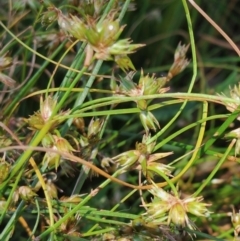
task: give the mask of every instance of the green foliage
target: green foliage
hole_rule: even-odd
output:
[[[234,43],[239,41],[235,29],[238,25],[237,18],[236,1],[200,1],[203,13],[194,1],[97,0],[33,1],[21,0],[0,2],[0,89],[0,154],[0,240],[90,240],[97,241],[160,240],[238,240],[239,229],[239,199],[238,190],[240,183],[239,173],[240,131],[238,125],[240,118],[239,112],[240,86],[237,82],[239,57],[234,56],[240,53]],[[218,26],[210,21],[214,19]],[[226,31],[230,38],[221,29]]]

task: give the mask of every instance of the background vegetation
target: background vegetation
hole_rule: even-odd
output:
[[[239,166],[239,109],[240,88],[238,83],[239,69],[239,50],[206,20],[191,3],[184,0],[88,1],[81,0],[65,1],[5,1],[0,1],[0,79],[1,83],[0,104],[0,149],[1,153],[0,172],[0,240],[205,240],[237,240],[240,218],[238,211],[240,198],[238,191],[240,183]],[[195,1],[213,21],[239,46],[239,20],[240,8],[237,0],[221,1]],[[77,18],[81,20],[76,31],[72,27]],[[127,38],[132,40],[121,45],[118,41]],[[144,76],[147,84],[140,83]],[[98,30],[101,36],[95,35]],[[184,48],[190,43],[189,49]],[[144,185],[147,190],[141,190]]]

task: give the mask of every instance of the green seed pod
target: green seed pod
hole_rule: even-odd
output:
[[[0,82],[1,82],[5,85],[9,87],[13,87],[11,88],[15,87],[16,83],[17,82],[8,76],[2,73],[0,73]]]
[[[104,233],[102,237],[102,240],[105,241],[110,241],[115,240],[115,235],[110,233]]]
[[[75,118],[73,122],[73,123],[77,128],[80,132],[81,130],[81,133],[84,133],[85,131],[85,125],[84,118],[82,118],[78,117],[80,118]]]
[[[153,130],[156,131],[157,127],[160,128],[160,126],[157,120],[154,116],[150,111],[141,111],[140,115],[140,119],[144,128],[147,133],[148,133],[151,128]]]
[[[233,207],[233,210],[231,218],[232,224],[233,224],[235,237],[237,237],[240,232],[240,213],[236,213]]]
[[[83,24],[82,20],[75,16],[71,16],[70,21],[69,19],[70,23],[70,27],[69,25],[67,31],[75,38],[81,40],[79,41],[84,41],[85,39],[85,33],[86,27],[84,23]]]
[[[121,33],[123,30],[124,26],[123,25],[120,29],[119,22],[117,21],[113,21],[106,19],[108,20],[103,21],[100,26],[97,26],[97,31],[100,33],[99,38],[100,36],[100,41],[106,46],[112,45],[119,37]]]
[[[170,220],[176,225],[182,227],[184,227],[186,223],[185,223],[188,218],[185,210],[182,204],[181,203],[177,203],[172,207],[171,208],[169,214],[169,220]]]
[[[57,188],[53,182],[51,181],[53,180],[48,179],[47,184],[46,182],[47,191],[51,199],[57,199],[58,197],[58,193]]]
[[[12,65],[12,61],[13,62],[11,57],[7,57],[7,53],[6,53],[2,56],[0,56],[0,71],[6,69]]]
[[[96,136],[100,133],[102,126],[104,122],[104,120],[102,119],[96,118],[98,119],[93,120],[95,119],[92,119],[88,127],[88,135],[87,133],[88,138],[91,138]]]
[[[41,20],[41,24],[44,26],[48,27],[49,26],[55,21],[57,20],[58,16],[61,12],[61,11],[54,7],[48,7],[48,10],[42,14]]]
[[[130,58],[126,55],[116,55],[114,59],[114,60],[117,64],[119,68],[120,68],[125,72],[127,72],[129,70],[134,70],[134,71],[136,70]]]
[[[143,99],[142,100],[138,100],[137,102],[137,106],[140,110],[144,110],[143,111],[147,109],[147,101]]]
[[[0,183],[2,183],[7,177],[9,173],[10,167],[10,165],[2,159],[0,161]]]
[[[0,211],[3,211],[5,207],[6,203],[6,201],[4,200],[0,200]]]
[[[52,135],[48,133],[49,134],[46,134],[42,140],[42,146],[44,147],[51,148],[53,145],[53,140],[54,142],[53,137]]]
[[[27,186],[20,186],[18,190],[20,198],[25,201],[30,201],[36,196],[38,195],[34,192],[33,192],[31,188]]]
[[[111,159],[117,162],[115,163],[119,163],[122,167],[123,166],[127,168],[131,167],[134,163],[135,164],[138,159],[139,159],[140,153],[138,150],[131,150],[127,151],[116,156]]]

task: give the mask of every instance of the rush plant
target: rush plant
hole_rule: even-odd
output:
[[[204,64],[196,53],[202,49],[197,44],[194,27],[197,14],[201,13],[238,53],[238,49],[231,38],[192,0],[183,0],[169,6],[174,10],[179,3],[178,14],[184,17],[186,39],[173,36],[178,44],[168,44],[169,51],[165,51],[164,61],[156,52],[149,60],[144,49],[150,45],[143,36],[149,29],[143,29],[139,44],[133,30],[143,21],[138,11],[144,11],[148,1],[113,0],[21,1],[1,1],[0,42],[0,100],[0,240],[70,240],[114,241],[151,240],[238,240],[239,228],[239,196],[236,191],[240,184],[239,169],[240,137],[239,124],[240,85],[235,83],[227,92],[224,87],[213,91],[199,87],[199,78],[204,78]],[[156,72],[148,68],[147,63],[153,63],[162,60],[162,65]],[[156,7],[150,18],[159,13]],[[133,22],[135,10],[139,18]],[[170,16],[162,14],[163,21]],[[189,13],[189,5],[194,6]]]

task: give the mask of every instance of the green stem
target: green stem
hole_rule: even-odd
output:
[[[211,181],[214,176],[220,168],[224,162],[227,158],[227,157],[232,149],[236,141],[234,138],[230,144],[222,157],[218,162],[216,166],[214,168],[210,174],[207,178],[208,179],[205,179],[198,189],[193,195],[195,197],[199,195],[202,191]]]
[[[113,212],[123,203],[137,191],[138,191],[137,189],[133,189],[130,193],[128,193],[125,197],[120,200],[120,202],[115,205],[110,211],[111,212]],[[92,233],[93,230],[99,226],[98,222],[97,224],[96,224],[89,230],[84,234],[86,235],[90,235],[88,234]],[[137,216],[132,219],[134,219],[138,217],[138,215],[135,215]]]
[[[32,231],[33,236],[36,232],[39,225],[40,217],[40,212],[41,214],[39,203],[36,197],[35,199],[35,203],[37,211],[37,215],[35,224]],[[31,237],[27,240],[30,241],[32,240],[32,237]]]
[[[6,213],[10,206],[10,205],[12,202],[14,192],[17,190],[18,183],[20,180],[22,176],[24,169],[23,167],[19,172],[13,185],[11,189],[11,191],[9,195],[6,203],[2,212],[0,219],[0,224],[1,224],[4,218]],[[4,231],[1,232],[4,233]]]
[[[77,99],[74,105],[74,109],[75,108],[81,105],[84,101],[95,79],[95,74],[97,74],[103,62],[99,60],[96,65],[93,71],[93,76],[90,77],[82,93]],[[72,192],[72,195],[79,193],[81,189],[83,184],[88,176],[88,172],[84,169],[86,168],[82,168],[82,169],[75,184],[74,188]],[[121,21],[127,10],[130,0],[127,0],[124,4],[119,17],[119,21]],[[66,132],[72,124],[73,118],[70,118],[67,122],[65,126],[64,125],[63,133],[67,133]],[[108,13],[114,2],[115,1],[110,1],[104,13],[106,13]],[[99,23],[101,23],[105,17],[105,14],[103,14],[103,15],[100,20]],[[103,129],[102,132],[103,134]]]
[[[52,226],[48,228],[48,229],[38,236],[38,237],[40,240],[44,237],[48,235],[50,233],[57,229],[59,226],[76,213],[77,213],[79,209],[89,201],[94,195],[91,192],[89,195],[84,198],[81,202],[68,212]],[[97,189],[94,190],[100,190],[106,187],[111,181],[110,179],[106,179]],[[119,172],[117,171],[111,176],[115,177],[119,175]]]
[[[7,180],[0,184],[0,190],[4,190],[6,186],[9,182],[22,168],[25,165],[29,158],[32,154],[33,150],[31,149],[25,151],[24,152],[19,158],[16,162],[14,168],[12,168],[11,172]],[[29,145],[30,147],[34,147],[38,146],[38,145],[44,137],[51,127],[52,125],[51,121],[47,123],[43,126],[43,127],[35,136]]]
[[[71,66],[71,69],[80,69],[80,68],[83,63],[85,55],[83,52],[86,46],[86,43],[82,43],[80,49],[79,49],[77,54]],[[60,86],[65,88],[70,86],[71,80],[71,79],[75,79],[77,74],[76,72],[72,71],[69,69],[66,74]],[[61,90],[59,90],[55,95],[55,97],[61,98],[62,96]]]
[[[193,69],[193,73],[192,77],[188,90],[188,94],[192,92],[193,87],[197,76],[197,66],[196,49],[195,44],[194,35],[192,27],[192,23],[188,7],[186,0],[182,0],[186,16],[189,32],[190,42],[192,53]],[[148,141],[148,144],[158,139],[162,134],[166,132],[169,127],[174,123],[176,122],[176,120],[180,115],[184,109],[188,101],[189,100],[185,100],[184,102],[177,113],[175,115],[161,130]]]
[[[98,60],[96,64],[93,71],[93,74],[89,79],[83,91],[79,96],[78,94],[78,98],[77,98],[73,107],[73,109],[81,106],[89,92],[93,83],[95,79],[95,76],[99,71],[103,62],[104,61]],[[61,132],[63,136],[65,134],[71,125],[73,120],[73,118],[69,118],[67,122],[65,124]],[[78,79],[77,77],[76,79]]]
[[[99,24],[104,20],[107,15],[111,10],[113,6],[113,4],[117,1],[115,0],[110,0],[107,5],[106,8],[105,8],[103,13],[98,23]]]
[[[151,166],[149,166],[148,165],[147,170],[150,170],[154,172],[159,174],[168,184],[173,192],[175,196],[175,197],[179,197],[179,195],[177,190],[173,183],[164,173],[160,171],[156,168]]]
[[[54,109],[51,117],[55,116],[57,113],[62,107],[64,103],[65,103],[71,92],[72,88],[74,88],[74,87],[79,80],[87,69],[87,67],[83,67],[82,69],[77,75],[74,80],[69,87],[62,97],[57,105]]]
[[[15,97],[3,111],[3,115],[6,116],[8,116],[12,111],[12,110],[17,104],[26,94],[34,85],[42,74],[45,69],[49,63],[48,61],[45,61],[41,67],[35,74],[17,93]],[[65,44],[65,40],[55,51],[49,58],[52,59],[60,52]]]
[[[16,210],[13,214],[8,222],[4,228],[1,232],[0,236],[0,240],[6,240],[6,238],[14,227],[14,223],[17,222],[18,218],[19,217],[22,210],[25,204],[25,202],[23,201],[21,201]]]
[[[155,146],[154,151],[157,150],[163,146],[171,140],[188,130],[192,128],[201,124],[202,128],[205,128],[206,121],[210,121],[209,120],[221,118],[221,115],[207,117],[207,104],[205,104],[203,108],[202,119],[198,120],[198,121],[187,126],[175,132],[171,135],[170,135],[158,144]],[[202,140],[204,132],[203,134],[200,128],[201,133],[200,131],[202,137],[201,138]]]
[[[123,6],[120,14],[118,18],[119,21],[121,21],[125,14],[131,1],[132,0],[126,0]]]

